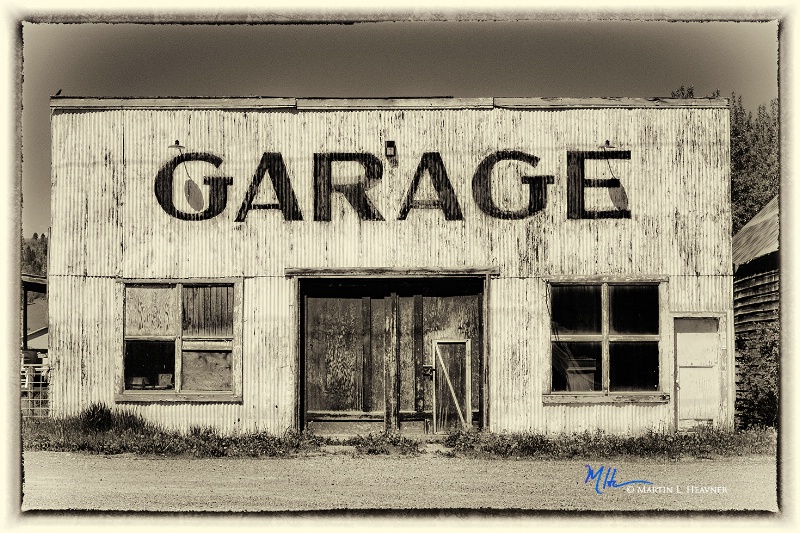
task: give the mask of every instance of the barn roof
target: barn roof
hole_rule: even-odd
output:
[[[778,250],[779,246],[779,196],[776,196],[759,212],[733,237],[732,246],[733,264],[742,265],[767,254]]]

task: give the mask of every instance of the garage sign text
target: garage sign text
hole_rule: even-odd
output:
[[[313,221],[331,221],[331,198],[334,193],[342,195],[362,220],[386,220],[365,193],[380,181],[383,175],[383,162],[372,153],[325,152],[313,154],[313,192],[314,202]],[[493,199],[489,177],[498,162],[508,160],[520,161],[536,168],[539,157],[516,150],[499,150],[485,157],[478,165],[472,178],[472,197],[478,208],[489,216],[500,219],[523,219],[534,215],[545,207],[547,200],[547,185],[552,185],[555,179],[553,175],[520,176],[520,184],[529,188],[528,206],[518,210],[502,209]],[[249,212],[258,209],[277,209],[287,221],[299,221],[303,219],[281,152],[265,152],[261,159],[238,210],[235,221],[244,222]],[[439,209],[447,220],[463,220],[463,214],[439,152],[427,152],[422,155],[398,215],[398,220],[405,220],[411,209]],[[192,152],[179,155],[167,162],[158,172],[154,186],[156,199],[165,212],[176,219],[190,221],[208,220],[221,214],[228,206],[228,187],[234,183],[232,177],[204,177],[204,183],[208,188],[208,203],[204,210],[192,213],[180,210],[174,205],[173,184],[177,168],[186,162],[197,161],[208,163],[217,168],[224,162],[218,155],[201,152]],[[592,159],[630,159],[630,151],[616,150],[567,151],[567,188],[568,200],[567,219],[631,218],[626,202],[604,211],[587,211],[584,207],[584,189],[588,187],[621,188],[619,179],[584,179],[584,161]],[[356,183],[334,183],[333,172],[336,162],[355,162],[364,168],[364,177]],[[263,180],[268,174],[278,202],[266,204],[254,203]],[[415,200],[415,195],[426,172],[430,175],[432,184],[437,196],[436,200]]]

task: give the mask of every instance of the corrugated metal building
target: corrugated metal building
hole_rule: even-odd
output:
[[[728,105],[725,99],[448,99],[344,100],[246,98],[128,99],[52,98],[52,225],[49,276],[52,409],[58,415],[74,414],[94,401],[114,404],[176,429],[209,424],[226,431],[261,429],[279,433],[292,426],[341,435],[395,428],[408,433],[442,432],[469,425],[493,430],[558,432],[600,429],[617,434],[733,422],[733,326]]]

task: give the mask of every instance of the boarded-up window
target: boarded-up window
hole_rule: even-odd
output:
[[[190,284],[158,285],[132,284],[125,287],[125,313],[124,390],[219,391],[233,391],[234,286],[230,284]]]
[[[660,324],[659,287],[656,283],[623,284],[598,283],[594,284],[552,284],[551,289],[551,391],[559,392],[657,391],[659,387],[659,360]]]
[[[231,352],[195,351],[184,351],[182,353],[182,386],[184,390],[213,391],[230,391],[232,386],[231,373]]]
[[[162,286],[128,286],[126,290],[125,321],[125,334],[129,336],[175,336],[178,332],[178,310],[176,304],[175,288]]]
[[[211,286],[183,286],[183,335],[189,337],[233,337],[233,287],[229,285],[213,285]]]

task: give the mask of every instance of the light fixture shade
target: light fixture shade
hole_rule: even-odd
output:
[[[181,150],[185,149],[185,147],[180,144],[179,140],[175,140],[174,144],[169,145],[169,148]]]

